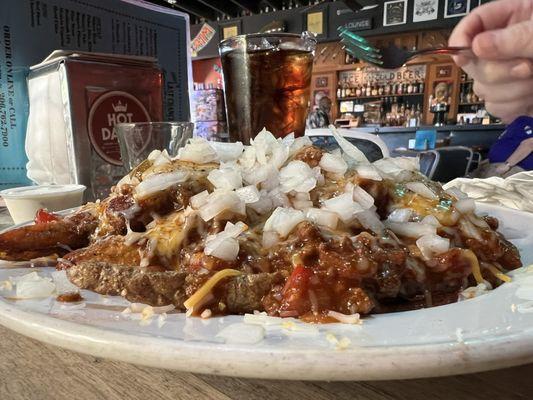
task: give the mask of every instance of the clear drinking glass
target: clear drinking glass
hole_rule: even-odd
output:
[[[303,136],[305,131],[305,122],[309,107],[310,87],[314,53],[316,46],[316,40],[311,33],[305,32],[300,35],[296,34],[280,33],[254,34],[234,36],[219,43],[219,51],[221,56],[224,80],[225,101],[229,131],[231,141],[240,141],[247,143],[265,127],[277,137],[283,137],[293,132],[297,136]]]
[[[194,124],[190,122],[146,122],[144,123],[122,123],[115,126],[120,147],[120,151],[122,160],[126,169],[131,170],[148,157],[153,150],[162,150],[166,149],[170,156],[176,156],[179,149],[185,145],[188,139],[192,137],[193,133]]]

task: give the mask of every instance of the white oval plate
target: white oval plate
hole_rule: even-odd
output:
[[[85,306],[63,305],[52,299],[11,301],[0,294],[0,324],[22,334],[44,342],[87,354],[143,365],[191,372],[256,378],[320,380],[367,380],[417,378],[475,372],[533,362],[533,268],[523,268],[513,273],[513,281],[483,295],[467,301],[428,309],[367,317],[361,325],[328,324],[318,325],[289,322],[261,327],[246,324],[240,325],[242,333],[264,332],[264,338],[255,344],[228,344],[216,334],[229,325],[243,322],[243,316],[232,316],[203,320],[170,313],[162,326],[157,316],[141,323],[138,315],[120,313],[129,303],[121,298],[101,296],[82,290]],[[525,265],[533,264],[533,214],[479,203],[478,210],[500,218],[500,230],[519,247]],[[11,268],[0,268],[0,281],[30,272],[27,268]],[[52,273],[53,268],[38,268],[40,276]]]

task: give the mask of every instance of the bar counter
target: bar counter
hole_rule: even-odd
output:
[[[492,125],[448,125],[436,127],[432,126],[406,127],[368,127],[352,128],[355,130],[362,132],[377,134],[387,145],[392,154],[395,149],[403,147],[407,148],[410,139],[414,139],[417,130],[437,130],[437,140],[450,139],[449,146],[465,146],[473,148],[476,151],[486,152],[502,133],[507,125],[497,124]]]

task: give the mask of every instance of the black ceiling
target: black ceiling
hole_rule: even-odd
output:
[[[211,20],[228,19],[243,16],[285,9],[304,7],[311,7],[328,1],[310,0],[147,0],[153,3],[165,6],[186,12],[190,15],[192,24],[200,22],[202,20]],[[356,11],[366,6],[377,5],[380,0],[342,0],[352,10]]]

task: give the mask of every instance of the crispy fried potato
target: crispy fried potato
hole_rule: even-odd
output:
[[[179,309],[183,309],[183,303],[186,299],[184,286],[186,274],[175,271],[162,271],[149,268],[141,268],[137,266],[120,265],[103,262],[95,262],[90,261],[72,265],[67,271],[67,275],[71,282],[82,289],[87,289],[103,295],[122,295],[128,300],[134,302],[140,302],[154,306],[160,306],[173,304]]]
[[[56,269],[67,269],[76,264],[87,262],[105,262],[110,264],[125,265],[139,265],[141,261],[138,247],[134,245],[127,245],[124,241],[124,237],[118,236],[111,236],[101,240],[89,246],[66,254],[58,263]]]
[[[46,223],[25,226],[5,232],[0,235],[0,259],[12,261],[21,260],[30,260],[34,258],[48,256],[54,254],[63,255],[71,249],[77,249],[86,246],[89,242],[89,236],[96,227],[97,222],[95,217],[90,212],[82,212],[77,214],[54,221]]]

